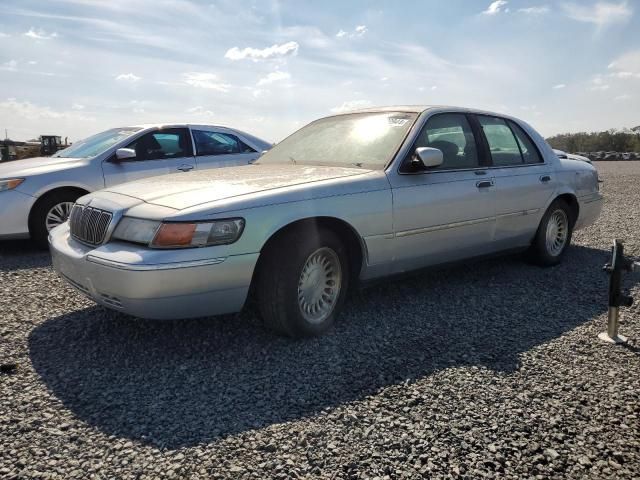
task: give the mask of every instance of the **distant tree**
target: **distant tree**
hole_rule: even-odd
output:
[[[554,148],[569,152],[592,152],[603,151],[626,152],[636,152],[640,153],[640,125],[629,130],[625,129],[621,130],[611,129],[607,131],[597,132],[583,132],[558,134],[547,139],[548,143]]]

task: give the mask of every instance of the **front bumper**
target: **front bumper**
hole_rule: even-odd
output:
[[[237,312],[241,310],[246,300],[258,253],[223,257],[216,256],[217,247],[177,250],[153,250],[125,243],[115,242],[94,248],[83,245],[71,237],[67,222],[51,231],[49,241],[54,269],[70,284],[100,305],[138,317],[153,319],[174,319],[216,315]]]
[[[0,191],[0,239],[25,238],[29,236],[28,218],[31,208],[36,200],[36,198],[16,190]]]

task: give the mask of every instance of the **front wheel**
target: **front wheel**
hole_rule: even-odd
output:
[[[46,249],[48,245],[48,235],[50,230],[67,221],[74,203],[82,195],[73,191],[57,191],[50,194],[40,200],[34,207],[30,221],[30,233],[33,240],[40,248]]]
[[[562,260],[571,241],[573,224],[572,212],[569,206],[564,200],[558,199],[553,202],[545,213],[542,219],[535,237],[530,249],[530,257],[536,263],[542,266],[551,266],[559,264]]]
[[[349,280],[349,271],[345,247],[337,236],[331,231],[322,229],[292,231],[284,235],[270,248],[264,252],[265,257],[260,266],[258,281],[258,304],[262,318],[267,326],[279,332],[292,337],[312,336],[321,334],[330,328],[344,300]]]

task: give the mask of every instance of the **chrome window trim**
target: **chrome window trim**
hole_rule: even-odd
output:
[[[386,174],[393,173],[403,176],[408,175],[420,175],[441,173],[464,172],[483,170],[492,170],[506,168],[519,168],[535,166],[545,166],[550,165],[542,151],[533,138],[529,135],[525,128],[518,124],[529,137],[539,151],[540,155],[544,161],[541,163],[536,163],[505,166],[498,166],[492,165],[469,168],[440,170],[427,170],[419,172],[402,172],[401,169],[403,161],[418,136],[430,118],[438,114],[452,113],[478,115],[488,115],[485,113],[462,109],[439,109],[427,109],[420,114],[406,138],[404,143],[400,148],[392,160],[385,169]],[[505,121],[515,121],[514,119],[497,115],[492,115],[496,118],[499,118]],[[393,167],[396,163],[395,173]]]

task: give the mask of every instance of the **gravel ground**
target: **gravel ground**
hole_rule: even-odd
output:
[[[236,317],[169,322],[140,321],[97,307],[61,282],[51,270],[48,256],[21,242],[0,244],[1,319],[0,324],[0,363],[17,363],[14,373],[0,373],[0,478],[391,478],[640,478],[640,308],[625,309],[621,329],[631,340],[627,346],[609,346],[596,339],[606,322],[606,276],[602,271],[614,235],[625,239],[628,253],[640,256],[640,162],[599,163],[607,203],[597,225],[576,234],[565,264],[552,269],[539,269],[514,258],[485,261],[375,286],[353,296],[335,329],[323,338],[300,341],[279,338],[255,326],[249,313]],[[639,277],[631,290],[640,301]]]

